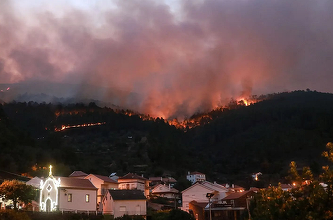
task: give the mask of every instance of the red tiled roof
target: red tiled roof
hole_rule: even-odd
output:
[[[178,181],[176,180],[172,177],[149,177],[149,180],[153,182],[156,182],[154,181],[158,182],[158,181],[171,183],[175,183]]]
[[[178,181],[172,177],[167,177],[163,178],[163,180],[164,182],[175,183]]]
[[[118,182],[106,176],[99,175],[93,174],[91,174],[102,180],[106,182],[114,183],[118,183]]]
[[[169,190],[162,191],[156,192],[152,192],[152,194],[161,194],[164,193],[162,194],[171,193],[178,193],[180,192],[176,189],[172,188]]]
[[[178,190],[174,188],[170,188],[169,190],[169,188],[165,186],[163,187],[164,186],[160,184],[158,185],[151,190],[153,191],[158,188],[161,187],[162,187],[165,189],[157,192],[152,192],[153,194],[156,193],[154,194],[165,193],[179,193],[179,192]]]
[[[236,185],[235,184],[233,188],[236,189],[245,189],[243,187]]]
[[[254,191],[255,192],[261,190],[259,188],[255,187],[250,187],[250,191]]]
[[[66,177],[60,177],[60,188],[70,188],[87,189],[98,189],[87,179],[82,179]]]
[[[147,179],[139,175],[131,173],[129,173],[124,176],[123,177],[119,177],[119,179],[138,179],[145,180],[146,182]]]
[[[249,193],[249,192],[253,192],[251,191],[245,191],[241,192],[238,192],[232,193],[221,200],[230,200],[237,199]]]
[[[161,177],[149,177],[149,180],[152,181],[162,181],[163,178]]]
[[[89,175],[81,171],[74,171],[73,173],[68,176],[71,177],[75,177],[85,176]]]

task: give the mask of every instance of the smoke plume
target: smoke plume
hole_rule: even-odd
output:
[[[0,84],[39,81],[64,83],[76,85],[74,95],[81,96],[94,93],[97,99],[113,103],[145,113],[166,118],[189,116],[195,112],[214,108],[232,98],[248,95],[308,88],[326,92],[333,92],[331,84],[333,76],[333,1],[329,0],[314,1],[310,0],[185,0],[178,3],[171,1],[134,0],[130,1],[115,0],[109,1],[52,1],[2,0],[0,6]],[[87,84],[105,89],[97,91],[85,91]]]

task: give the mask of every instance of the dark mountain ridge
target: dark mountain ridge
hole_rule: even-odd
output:
[[[82,104],[56,105],[41,103],[8,103],[2,105],[3,115],[10,127],[6,133],[2,132],[2,139],[10,142],[16,142],[7,133],[10,132],[15,137],[22,135],[33,137],[24,139],[27,143],[15,143],[17,151],[12,151],[10,157],[15,158],[18,153],[27,149],[31,149],[28,153],[29,159],[22,157],[12,163],[18,166],[9,167],[2,164],[0,168],[15,172],[29,172],[32,176],[31,166],[36,164],[41,167],[51,163],[58,165],[58,173],[67,174],[73,170],[80,170],[108,175],[113,171],[123,175],[127,172],[135,172],[146,175],[172,175],[176,177],[183,175],[189,170],[198,170],[207,174],[209,179],[224,182],[231,181],[245,185],[252,185],[251,173],[262,171],[262,185],[283,180],[291,160],[295,160],[300,166],[310,165],[315,174],[319,172],[323,163],[321,153],[325,148],[325,144],[333,139],[333,94],[308,91],[295,91],[264,96],[265,100],[248,106],[243,103],[232,103],[227,107],[216,109],[206,114],[210,120],[199,126],[189,129],[178,129],[160,118],[147,120],[130,111],[101,108],[94,103],[87,105]],[[88,127],[73,127],[58,132],[54,131],[63,125],[76,125],[101,122],[101,125]]]

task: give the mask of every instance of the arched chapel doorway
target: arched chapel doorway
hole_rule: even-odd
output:
[[[51,201],[52,200],[48,199],[46,201],[46,212],[50,212],[51,210]]]

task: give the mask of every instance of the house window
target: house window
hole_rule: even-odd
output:
[[[86,194],[85,197],[85,201],[88,202],[89,202],[89,196],[90,198],[89,194]]]
[[[70,192],[67,196],[67,200],[68,202],[72,202],[72,194]]]
[[[125,212],[126,210],[126,206],[120,206],[119,209],[119,211]]]

